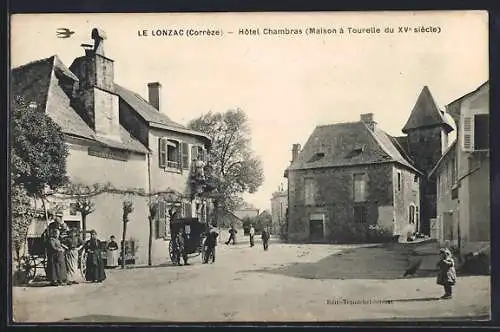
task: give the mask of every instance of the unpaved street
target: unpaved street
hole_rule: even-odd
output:
[[[107,271],[108,279],[102,284],[83,284],[61,287],[15,287],[13,291],[14,313],[15,320],[19,322],[95,321],[173,321],[192,322],[215,321],[330,321],[396,319],[416,319],[477,318],[489,315],[490,305],[489,276],[460,277],[458,281],[453,299],[448,301],[436,300],[442,293],[442,288],[436,285],[434,276],[417,276],[408,280],[400,278],[408,264],[405,254],[393,248],[370,245],[289,245],[272,243],[268,252],[264,252],[258,241],[256,247],[250,249],[246,242],[234,246],[218,245],[217,260],[215,264],[202,265],[200,257],[193,258],[190,266],[173,266],[166,262],[161,266]]]

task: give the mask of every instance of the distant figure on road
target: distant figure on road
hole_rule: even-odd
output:
[[[437,264],[439,270],[437,278],[437,284],[444,286],[445,294],[440,299],[452,299],[452,288],[456,281],[456,274],[454,261],[450,250],[446,248],[442,248],[440,251],[440,260]]]
[[[254,239],[255,233],[255,229],[253,225],[250,225],[249,235],[250,241],[250,247],[253,247],[254,245]]]
[[[230,237],[229,238],[227,242],[226,240],[226,245],[230,245],[229,244],[232,240],[232,244],[234,245],[236,244],[235,237],[237,232],[236,228],[235,230],[233,224],[229,230]]]
[[[268,250],[268,246],[270,235],[268,229],[267,231],[267,227],[264,227],[262,231],[261,236],[263,244],[264,250],[266,251]]]
[[[217,243],[217,239],[218,235],[219,235],[214,227],[211,227],[206,240],[206,250],[204,260],[204,264],[207,264],[209,259],[212,258],[212,263],[216,262],[215,261],[215,251]]]

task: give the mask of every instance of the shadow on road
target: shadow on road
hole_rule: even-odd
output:
[[[426,297],[424,298],[418,298],[400,299],[396,299],[390,300],[391,303],[404,302],[426,302],[437,301],[441,299],[438,297]]]
[[[283,267],[241,271],[242,272],[253,272],[277,274],[298,278],[313,279],[400,279],[411,264],[411,249],[404,245],[396,243],[384,244],[368,247],[350,248],[324,258],[316,262],[299,263],[297,262]],[[434,272],[418,271],[413,277],[426,277],[435,275]]]
[[[109,323],[135,323],[142,322],[146,323],[162,322],[157,320],[139,318],[135,317],[112,316],[106,315],[86,315],[88,316],[74,317],[70,318],[66,318],[58,322],[63,323],[100,323],[104,322]]]

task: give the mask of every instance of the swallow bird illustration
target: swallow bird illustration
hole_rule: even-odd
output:
[[[56,31],[58,39],[59,38],[68,38],[76,32],[69,30],[71,29],[65,28],[60,28]]]

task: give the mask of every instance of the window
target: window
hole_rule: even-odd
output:
[[[418,175],[415,174],[414,177],[414,183],[418,183]]]
[[[354,221],[357,223],[366,223],[367,219],[367,210],[365,205],[363,204],[356,204],[354,207]]]
[[[474,117],[474,150],[484,150],[489,149],[489,114],[476,114]]]
[[[179,142],[172,140],[167,140],[167,154],[166,152],[167,158],[167,162],[166,167],[171,168],[179,168],[181,162],[180,155],[180,149]]]
[[[193,145],[191,148],[191,160],[201,160],[205,161],[206,159],[206,152],[203,146],[197,145]]]
[[[469,116],[464,116],[462,120],[463,124],[462,133],[462,147],[464,151],[483,150],[489,149],[489,114],[477,114]]]
[[[401,191],[401,187],[402,175],[400,171],[398,171],[397,174],[397,191]]]
[[[159,138],[159,146],[158,150],[159,162],[159,167],[161,168],[180,169],[185,169],[189,168],[189,144],[180,142],[179,141],[162,137],[163,138]]]
[[[365,179],[366,175],[365,173],[361,173],[359,174],[355,174],[353,175],[354,179],[354,201],[357,202],[362,202],[366,201],[366,181]]]
[[[304,181],[305,199],[305,205],[313,205],[315,202],[315,189],[316,191],[314,179],[310,178],[306,178]]]
[[[191,203],[186,202],[182,202],[182,217],[185,218],[191,218],[192,216],[192,207]]]
[[[415,207],[414,205],[410,205],[409,208],[408,218],[409,220],[409,224],[414,224],[415,222]]]

